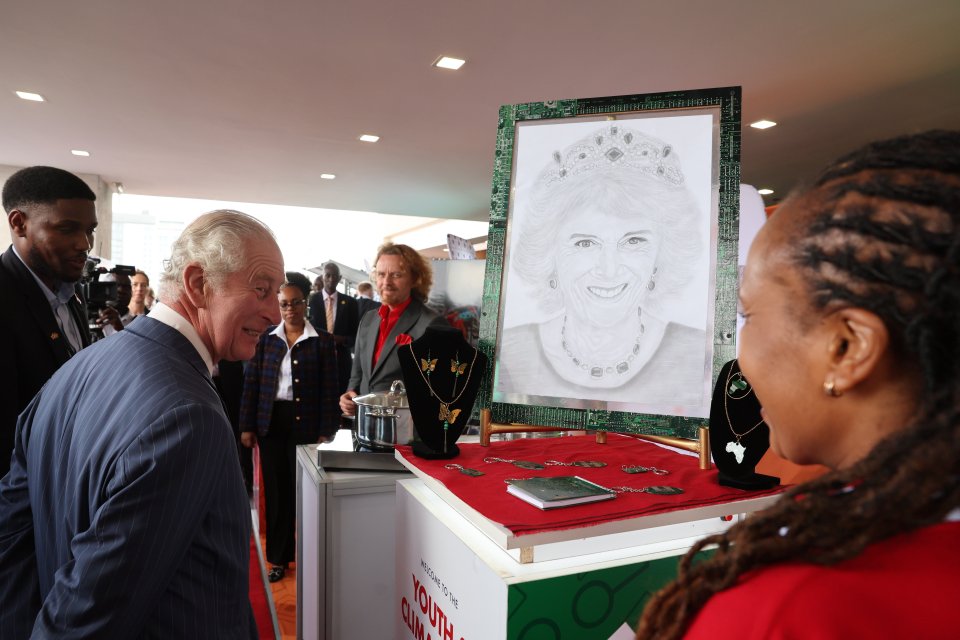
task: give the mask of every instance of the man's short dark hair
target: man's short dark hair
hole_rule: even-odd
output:
[[[6,213],[33,204],[54,204],[61,199],[82,199],[96,201],[96,195],[84,181],[72,173],[58,168],[46,166],[34,166],[19,170],[10,177],[3,186],[2,195],[2,204]]]

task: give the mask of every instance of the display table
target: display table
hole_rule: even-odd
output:
[[[385,612],[395,605],[394,588],[396,500],[395,482],[410,475],[402,471],[334,470],[319,465],[317,446],[310,445],[297,448],[297,639],[345,640],[353,638],[389,638],[393,636],[393,624],[388,615],[371,615],[371,611]],[[352,450],[349,431],[341,430],[334,444],[321,446],[334,450]]]
[[[484,499],[483,504],[471,505],[472,498],[457,495],[444,483],[456,480],[451,476],[433,477],[434,463],[413,458],[401,447],[396,455],[418,478],[398,482],[397,496],[396,600],[393,607],[394,637],[475,640],[554,638],[586,639],[632,638],[634,626],[649,596],[675,576],[677,559],[700,538],[725,529],[749,512],[768,506],[779,497],[776,493],[758,495],[737,491],[734,498],[711,502],[703,497],[689,499],[685,508],[592,522],[583,526],[542,527],[519,533],[481,514],[477,507],[515,525],[516,518]],[[549,443],[548,459],[560,459],[563,448],[585,444],[557,440]],[[503,442],[502,450],[494,446],[480,455],[510,458],[512,445]],[[677,470],[655,480],[662,485],[685,464],[696,469],[696,458],[676,459]],[[464,455],[451,462],[477,468],[468,446]],[[555,510],[567,512],[567,519],[576,515],[574,510],[592,508],[597,505],[582,505]],[[544,471],[510,470],[510,475],[536,475]],[[489,482],[496,464],[480,467]],[[552,474],[571,473],[571,468],[563,467]],[[637,507],[625,501],[617,509]]]

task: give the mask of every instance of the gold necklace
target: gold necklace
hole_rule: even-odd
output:
[[[730,431],[735,437],[735,442],[731,441],[726,444],[726,451],[733,454],[738,464],[742,463],[746,449],[741,443],[741,439],[760,426],[765,423],[763,419],[743,433],[737,433],[733,427],[729,414],[728,407],[728,397],[730,397],[730,392],[733,368],[739,364],[734,360],[728,372],[724,390],[724,409],[725,415]],[[732,398],[738,400],[746,397],[752,392],[752,388],[739,370],[737,373],[742,381],[748,385],[749,390],[742,396]]]
[[[461,365],[458,360],[451,360],[451,370],[455,375],[453,391],[456,395],[451,401],[444,401],[433,388],[430,380],[424,372],[426,370],[433,371],[436,365],[436,359],[424,361],[425,365],[417,368],[431,395],[440,402],[439,420],[443,421],[444,435],[444,449],[446,449],[446,439],[449,425],[454,423],[462,409],[450,409],[450,405],[456,404],[468,387],[476,359],[479,351],[475,349],[473,359],[467,368],[465,384],[458,394],[456,391],[457,381],[466,365]],[[415,364],[418,361],[411,342],[409,348]],[[428,359],[430,354],[428,351]]]

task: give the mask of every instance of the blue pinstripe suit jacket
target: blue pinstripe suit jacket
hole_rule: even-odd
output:
[[[182,334],[150,317],[135,320],[127,329],[78,353],[52,377],[19,418],[12,470],[0,483],[0,638],[255,638],[257,634],[248,597],[250,514],[232,431],[202,358]]]

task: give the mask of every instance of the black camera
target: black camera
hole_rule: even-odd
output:
[[[88,325],[94,337],[102,337],[102,330],[98,322],[100,314],[106,307],[113,307],[124,312],[129,301],[129,297],[121,303],[125,309],[119,309],[121,302],[117,282],[102,282],[98,280],[101,274],[110,273],[117,275],[131,276],[135,274],[137,268],[127,265],[117,265],[112,269],[107,269],[99,266],[100,258],[88,257],[81,276],[80,283],[86,303]]]

